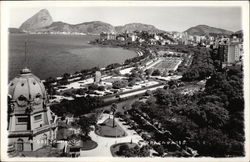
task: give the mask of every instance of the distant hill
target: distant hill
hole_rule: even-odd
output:
[[[143,31],[154,32],[158,33],[163,32],[166,32],[162,30],[156,28],[155,26],[146,24],[138,23],[129,23],[131,24],[127,24],[123,26],[116,26],[115,29],[117,33],[122,33],[126,31],[131,32],[138,30],[136,31]]]
[[[43,9],[41,10],[37,13],[24,22],[20,27],[21,30],[26,31],[36,31],[41,29],[52,24],[53,22],[52,18],[50,14],[47,9]]]
[[[9,33],[24,33],[21,29],[17,28],[9,28]]]
[[[243,30],[238,30],[240,31],[236,31],[235,34],[243,34]]]
[[[53,20],[48,10],[44,9],[42,9],[23,23],[18,30],[13,28],[10,28],[9,32],[13,33],[14,32],[23,32],[21,31],[30,32],[64,32],[71,33],[76,32],[74,33],[96,34],[100,34],[101,32],[116,33],[122,33],[126,31],[130,32],[137,31],[145,31],[159,33],[166,33],[166,31],[161,30],[152,25],[139,23],[132,23],[121,26],[113,26],[110,24],[103,22],[99,21],[83,22],[85,23],[76,24],[74,25],[59,21],[57,22],[53,22]],[[234,33],[231,31],[226,30],[218,28],[211,27],[206,25],[197,25],[199,26],[192,27],[184,31],[191,35],[230,35]]]
[[[89,34],[100,34],[101,32],[116,33],[121,33],[127,31],[133,32],[134,31],[139,31],[160,32],[165,32],[163,31],[158,29],[152,25],[143,24],[139,23],[135,23],[127,24],[123,26],[117,26],[115,27],[110,24],[103,22],[99,21],[85,22],[80,24],[76,24],[74,25],[63,22],[57,21],[59,22],[53,22],[52,18],[48,10],[44,9],[42,10],[41,10],[37,13],[24,22],[20,27],[20,31],[35,32],[68,32],[72,33],[73,32]]]
[[[95,21],[91,22],[87,22],[79,24],[73,25],[62,22],[54,22],[49,26],[46,27],[42,29],[42,31],[59,32],[74,32],[90,34],[98,34],[102,32],[115,32],[115,30],[113,26],[109,24],[99,21]]]
[[[199,36],[206,35],[212,35],[216,34],[221,35],[230,35],[234,32],[218,28],[212,27],[205,25],[198,25],[194,27],[192,27],[183,32],[187,32],[190,35],[201,35]]]

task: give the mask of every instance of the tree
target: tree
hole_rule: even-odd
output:
[[[140,148],[139,155],[138,153],[139,157],[148,157],[150,154],[149,147],[147,146],[143,146]]]
[[[168,83],[169,87],[172,88],[175,86],[173,85],[177,86],[177,84],[178,84],[176,80],[170,80]]]
[[[201,105],[200,108],[200,109],[206,113],[208,124],[210,124],[215,127],[222,127],[229,119],[229,115],[228,111],[224,108],[219,106],[212,103],[208,103],[210,102],[206,103],[205,105]]]
[[[159,69],[155,69],[152,74],[152,76],[157,76],[161,75],[161,73]]]
[[[98,88],[99,88],[97,84],[92,84],[88,86],[88,89],[91,90],[98,90]]]
[[[47,84],[46,88],[49,95],[51,96],[56,94],[56,92],[55,88],[51,83],[47,83]]]
[[[160,105],[164,105],[171,106],[173,102],[174,98],[174,97],[173,93],[164,89],[157,89],[155,94],[156,100],[157,98],[157,103],[162,104]]]
[[[128,85],[127,81],[123,80],[118,80],[113,82],[113,87],[114,89],[118,89],[126,87]]]
[[[127,144],[122,144],[124,145],[121,145],[119,150],[120,154],[126,157],[135,157],[135,155],[132,148],[131,150]]]
[[[121,75],[120,71],[117,69],[113,70],[112,71],[112,75],[119,75],[117,76]]]
[[[145,92],[145,96],[152,96],[153,95],[152,91],[148,90]]]
[[[68,73],[64,73],[63,76],[64,79],[68,79],[70,76],[70,74]]]
[[[122,65],[118,63],[114,63],[109,65],[105,68],[107,69],[111,70],[109,69],[114,69],[120,67]]]
[[[80,141],[81,139],[80,135],[73,134],[67,138],[68,140],[69,147],[70,146],[75,146],[80,145]]]
[[[154,147],[152,148],[154,148],[157,153],[158,151],[158,153],[161,157],[164,153],[164,147],[161,145],[154,145]]]
[[[52,77],[50,77],[46,79],[45,82],[48,83],[52,83],[56,81],[56,79]]]
[[[62,100],[59,104],[55,104],[51,105],[51,109],[55,114],[59,116],[63,116],[66,113],[70,113],[77,117],[78,117],[85,114],[90,112],[91,111],[95,109],[103,104],[103,100],[102,99],[98,97],[93,97],[87,96],[85,97],[78,97],[71,101],[69,100]],[[84,110],[83,108],[84,106]]]
[[[146,75],[150,76],[152,74],[153,70],[154,69],[146,69],[145,71]]]
[[[104,91],[105,90],[105,86],[99,86],[98,89],[100,91]]]
[[[81,116],[83,117],[79,117],[81,118],[79,119],[77,124],[78,124],[81,129],[82,132],[84,137],[87,137],[92,129],[90,126],[91,126],[93,121],[90,120],[92,119],[84,116]]]

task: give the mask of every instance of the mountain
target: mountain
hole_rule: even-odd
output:
[[[116,26],[115,29],[117,33],[122,33],[126,31],[131,32],[138,30],[136,31],[143,31],[154,32],[158,33],[163,32],[166,32],[162,30],[156,28],[155,26],[146,24],[138,23],[129,23],[131,24],[127,24],[123,26]]]
[[[123,26],[117,26],[115,27],[110,24],[103,22],[99,21],[85,22],[80,24],[76,24],[74,25],[59,21],[57,22],[53,22],[52,18],[48,10],[44,9],[42,10],[41,10],[22,24],[19,29],[21,30],[19,31],[36,32],[56,32],[77,33],[96,34],[100,34],[101,32],[116,33],[121,33],[127,31],[128,31],[132,32],[137,30],[139,31],[160,32],[165,32],[163,31],[158,29],[152,25],[150,25],[139,23],[135,23],[127,24]],[[13,31],[12,29],[10,32]]]
[[[206,35],[221,34],[226,35],[230,35],[234,32],[218,28],[212,27],[205,25],[196,25],[198,26],[192,27],[183,32],[187,32],[190,35],[201,35],[199,36],[204,35],[202,36]]]
[[[36,31],[48,26],[52,24],[53,22],[52,18],[50,14],[47,9],[43,9],[41,10],[37,13],[22,24],[19,29],[20,29],[24,31]]]
[[[18,28],[9,28],[9,33],[25,33],[23,31]]]
[[[57,32],[72,32],[83,33],[94,34],[98,34],[102,32],[115,32],[115,30],[113,26],[107,23],[106,23],[99,21],[93,21],[91,22],[87,22],[79,24],[74,25],[65,23],[63,22],[54,22],[49,26],[46,27],[42,29],[42,31]]]
[[[235,34],[243,34],[243,30],[238,30],[240,31],[236,31]]]

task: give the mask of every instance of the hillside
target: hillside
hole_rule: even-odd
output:
[[[74,25],[59,21],[57,22],[53,22],[52,18],[48,10],[44,9],[42,10],[41,10],[37,13],[24,22],[20,27],[20,31],[35,32],[62,32],[73,33],[71,32],[90,34],[100,34],[101,32],[116,33],[121,33],[127,31],[128,31],[132,32],[137,30],[139,31],[160,32],[165,32],[163,31],[158,29],[152,25],[143,24],[139,23],[135,23],[127,24],[123,26],[117,26],[115,27],[110,24],[103,22],[99,21],[83,22],[85,23],[76,24]],[[14,30],[10,30],[11,33]]]
[[[188,29],[185,31],[183,32],[187,32],[190,35],[208,35],[217,34],[222,35],[220,34],[225,35],[230,35],[234,32],[218,28],[212,27],[205,25],[197,25],[199,26],[192,27]]]
[[[129,23],[131,24],[127,24],[123,26],[116,26],[115,29],[117,33],[122,33],[126,31],[131,32],[138,30],[136,31],[143,31],[154,32],[158,33],[163,32],[166,32],[162,30],[156,28],[155,26],[146,24],[138,23]]]
[[[10,28],[8,29],[9,33],[25,33],[23,31],[18,28]]]
[[[110,24],[103,22],[99,21],[83,22],[85,23],[76,24],[74,25],[59,21],[57,22],[53,22],[53,20],[48,10],[44,9],[43,9],[31,17],[22,24],[19,29],[20,31],[33,32],[58,32],[75,33],[96,34],[100,34],[101,32],[114,33],[122,33],[128,31],[128,32],[139,31],[145,31],[157,33],[165,33],[166,31],[161,30],[152,25],[139,23],[131,23],[121,26],[113,26]],[[231,31],[226,30],[205,25],[198,25],[190,28],[183,32],[187,32],[190,35],[230,35],[234,33]],[[10,29],[11,34],[13,32],[17,32],[17,30],[14,30],[16,31]]]
[[[49,26],[46,27],[42,29],[43,31],[56,32],[75,32],[79,33],[94,34],[98,34],[102,32],[115,32],[114,28],[112,25],[102,22],[98,21],[94,21],[92,22],[87,22],[79,24],[73,25],[62,22],[54,22]]]
[[[43,9],[41,10],[37,13],[31,17],[23,23],[22,24],[19,29],[23,30],[24,31],[36,31],[41,29],[52,24],[53,22],[52,18],[50,14],[47,9]]]

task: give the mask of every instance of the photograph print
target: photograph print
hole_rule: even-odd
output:
[[[248,83],[243,83],[248,77],[245,73],[250,71],[247,61],[249,57],[247,41],[248,28],[244,21],[249,12],[243,4],[249,7],[248,2],[221,3],[217,6],[208,2],[201,2],[197,5],[179,3],[168,5],[168,2],[146,2],[127,3],[123,2],[107,5],[84,3],[69,5],[62,3],[58,6],[50,2],[28,4],[24,2],[11,2],[5,2],[4,25],[7,46],[2,60],[1,71],[7,75],[0,74],[6,81],[5,90],[2,89],[6,104],[1,106],[2,121],[1,127],[1,139],[5,149],[0,153],[10,160],[14,158],[36,158],[35,160],[48,157],[57,159],[64,158],[84,158],[88,157],[125,158],[185,158],[245,158],[248,154],[247,123],[246,96],[248,92],[244,91]]]

